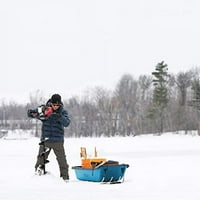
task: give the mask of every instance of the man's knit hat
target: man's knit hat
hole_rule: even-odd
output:
[[[52,95],[51,99],[51,103],[56,104],[61,104],[62,103],[61,100],[61,96],[59,94],[56,94]]]

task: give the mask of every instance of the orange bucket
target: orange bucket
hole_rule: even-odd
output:
[[[92,158],[88,159],[82,159],[82,168],[91,168],[89,169],[93,168],[99,164],[106,161],[106,159],[104,158]]]

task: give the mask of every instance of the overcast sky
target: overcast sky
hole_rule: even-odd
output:
[[[53,93],[60,93],[63,97],[68,98],[74,95],[81,96],[87,88],[92,88],[96,86],[101,86],[109,89],[113,89],[123,74],[128,73],[136,77],[143,74],[149,74],[154,70],[157,63],[163,60],[168,64],[169,72],[176,73],[182,71],[186,71],[194,67],[200,66],[200,55],[199,51],[200,43],[200,28],[199,24],[200,14],[200,2],[197,0],[16,0],[0,0],[0,67],[1,71],[0,86],[0,99],[17,101],[22,103],[29,101],[29,95],[39,89],[46,95],[50,95]]]

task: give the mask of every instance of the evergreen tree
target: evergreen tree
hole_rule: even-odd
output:
[[[189,106],[190,104],[196,111],[198,122],[198,135],[200,135],[200,119],[199,121],[200,115],[200,82],[199,78],[197,78],[192,82],[192,86],[191,89],[193,92],[193,99],[189,102]]]
[[[200,80],[199,79],[195,79],[192,83],[192,88],[191,88],[193,92],[193,101],[194,101],[199,104],[200,102]]]
[[[153,92],[153,96],[152,105],[153,105],[149,111],[149,117],[150,117],[155,120],[155,124],[158,129],[159,132],[162,133],[164,128],[163,126],[164,118],[164,111],[167,106],[169,100],[168,97],[168,81],[169,77],[167,65],[166,63],[165,65],[163,60],[162,62],[161,62],[157,64],[154,72],[152,72],[153,77],[154,75],[153,82],[154,89]]]

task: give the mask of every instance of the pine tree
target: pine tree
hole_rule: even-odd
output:
[[[197,116],[198,120],[200,117],[200,82],[199,78],[197,78],[192,82],[192,86],[191,88],[193,92],[193,99],[189,102],[189,106],[190,105],[195,108],[195,109],[197,112]],[[198,134],[200,137],[200,121],[199,119],[198,121]]]
[[[198,102],[196,103],[200,103],[200,80],[199,79],[195,79],[192,83],[192,88],[191,88],[193,91],[193,101]]]
[[[168,71],[167,64],[164,64],[164,61],[161,62],[157,64],[154,72],[152,72],[153,77],[154,75],[153,82],[154,87],[153,94],[152,107],[150,108],[149,113],[149,117],[155,120],[158,127],[158,131],[161,133],[163,132],[164,126],[163,128],[164,120],[164,111],[167,106],[169,100],[168,97],[168,82],[169,76]]]

